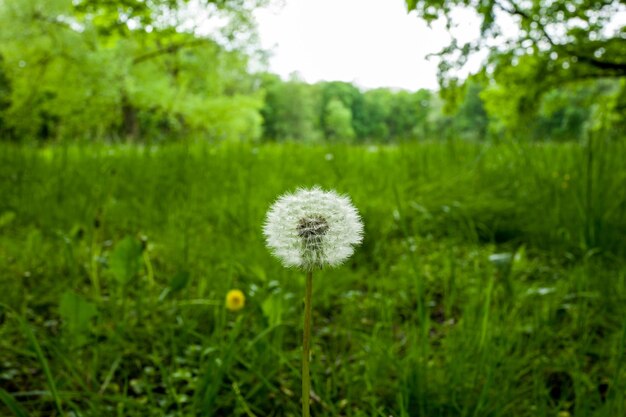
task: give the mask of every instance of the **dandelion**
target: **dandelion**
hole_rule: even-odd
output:
[[[309,370],[312,284],[313,271],[328,266],[333,267],[339,265],[352,255],[355,246],[361,243],[363,234],[363,226],[360,216],[348,197],[340,195],[333,191],[325,191],[318,187],[308,189],[298,189],[295,193],[282,195],[270,209],[263,229],[267,244],[273,254],[279,258],[285,266],[299,268],[307,272],[306,278],[302,364],[302,408],[304,417],[310,417],[310,374]]]
[[[241,310],[245,305],[245,296],[243,292],[237,289],[233,289],[228,292],[226,296],[226,308],[231,311],[235,312]]]
[[[318,187],[310,189],[300,189],[292,194],[285,194],[276,201],[268,213],[264,229],[267,244],[275,255],[288,267],[298,267],[307,271],[328,266],[338,266],[352,255],[355,246],[362,242],[363,226],[359,215],[348,197],[340,195],[333,191],[324,191]]]

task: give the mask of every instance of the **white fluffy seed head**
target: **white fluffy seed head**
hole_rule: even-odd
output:
[[[310,189],[300,189],[282,196],[274,203],[268,212],[264,228],[264,233],[268,247],[287,267],[297,267],[307,270],[339,265],[352,255],[355,246],[361,243],[363,235],[363,226],[360,216],[348,197],[340,195],[333,191],[325,191],[316,186]]]

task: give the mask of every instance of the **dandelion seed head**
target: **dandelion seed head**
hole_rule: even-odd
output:
[[[348,197],[340,195],[333,191],[325,191],[318,187],[308,189],[299,189],[295,192],[286,194],[280,197],[269,210],[263,231],[269,248],[287,267],[297,267],[307,270],[329,266],[337,266],[353,254],[354,247],[362,242],[363,228],[360,216]]]

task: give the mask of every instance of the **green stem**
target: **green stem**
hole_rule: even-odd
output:
[[[302,413],[303,417],[310,417],[310,393],[311,387],[309,366],[310,356],[311,311],[312,285],[312,271],[307,272],[306,280],[304,322],[303,346],[302,359]]]
[[[97,230],[95,230],[92,240],[90,255],[91,257],[91,279],[96,300],[100,302],[101,291],[99,277],[98,262],[98,258],[100,254],[97,247],[97,243],[96,236]]]

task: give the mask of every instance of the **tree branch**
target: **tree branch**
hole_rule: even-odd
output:
[[[133,64],[137,64],[157,57],[163,55],[171,54],[185,48],[189,48],[203,45],[209,43],[209,41],[205,39],[196,39],[190,41],[175,43],[163,48],[158,49],[138,56],[133,59]]]
[[[618,76],[619,75],[623,76],[626,75],[626,63],[622,63],[605,61],[600,60],[592,57],[570,53],[571,55],[575,57],[580,61],[585,62],[595,67],[603,70],[612,71],[616,71]]]
[[[517,15],[528,22],[535,23],[545,39],[552,47],[556,52],[565,54],[580,61],[588,64],[603,71],[611,72],[604,76],[626,76],[626,63],[603,61],[591,56],[584,55],[573,50],[567,45],[556,43],[548,33],[546,27],[539,20],[534,18],[525,11],[517,4],[513,0],[509,0],[510,9],[497,0],[495,3],[501,10],[512,15]]]

